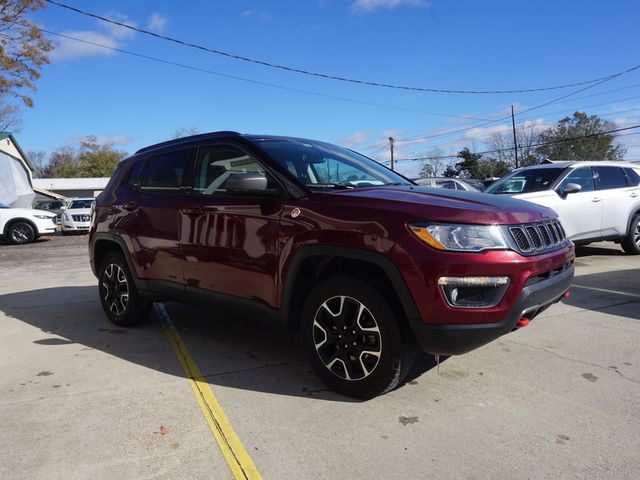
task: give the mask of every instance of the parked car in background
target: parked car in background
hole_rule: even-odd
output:
[[[36,202],[35,209],[48,211],[56,214],[57,218],[57,222],[60,223],[62,214],[66,208],[66,204],[61,200],[48,200],[44,201]]]
[[[0,236],[15,244],[24,244],[32,242],[42,235],[52,235],[56,230],[56,215],[53,213],[35,209],[13,208],[7,205],[0,203]]]
[[[167,299],[218,304],[278,322],[299,336],[319,377],[332,389],[350,395],[367,398],[389,391],[403,382],[419,349],[436,355],[464,354],[524,325],[566,294],[573,276],[574,246],[565,238],[554,211],[522,201],[470,192],[421,187],[381,165],[350,150],[314,140],[219,132],[178,139],[145,148],[120,163],[104,191],[97,197],[89,242],[90,263],[98,281],[99,298],[107,318],[119,326],[132,326],[146,320],[153,302]],[[553,232],[542,244],[530,245],[521,239],[525,229]]]
[[[621,244],[627,254],[640,254],[640,166],[624,162],[584,162],[559,162],[551,164],[545,164],[519,169],[504,177],[487,188],[484,193],[508,195],[552,208],[558,213],[568,237],[577,244],[585,244],[595,241],[610,240]]]
[[[480,191],[484,188],[480,188],[481,182],[478,181],[478,184],[474,184],[469,180],[465,179],[442,177],[425,177],[414,181],[419,185],[457,190],[470,191]]]
[[[73,198],[62,215],[61,230],[64,236],[71,233],[86,233],[89,231],[91,220],[91,208],[94,198]]]

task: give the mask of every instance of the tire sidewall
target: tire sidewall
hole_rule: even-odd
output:
[[[631,220],[628,233],[622,244],[624,249],[626,253],[633,255],[640,255],[640,247],[635,242],[635,232],[637,227],[640,222],[640,215],[636,214]]]
[[[370,285],[356,278],[344,277],[333,277],[322,282],[313,289],[304,305],[300,325],[300,338],[311,363],[320,379],[329,387],[341,393],[362,398],[370,398],[392,388],[399,382],[401,376],[403,351],[402,333],[399,328],[396,317],[385,298]],[[380,359],[374,371],[368,376],[360,380],[346,380],[337,376],[326,367],[318,354],[314,345],[313,334],[313,322],[317,311],[324,302],[333,297],[342,295],[353,298],[365,305],[374,317],[378,325],[382,342],[382,350]]]

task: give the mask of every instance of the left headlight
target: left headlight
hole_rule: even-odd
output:
[[[416,222],[408,225],[411,232],[425,243],[436,249],[448,251],[481,252],[485,250],[496,249],[507,249],[508,246],[498,226],[492,225],[430,223]]]
[[[52,218],[51,216],[47,215],[45,215],[35,214],[34,217],[40,219],[48,219]]]

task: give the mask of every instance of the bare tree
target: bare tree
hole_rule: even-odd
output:
[[[438,175],[442,168],[443,162],[443,153],[442,149],[438,147],[435,147],[420,156],[427,158],[422,161],[422,167],[420,173],[421,177],[425,177],[438,176]]]
[[[540,139],[541,128],[533,122],[524,122],[516,126],[516,138],[518,146],[518,167],[533,165],[539,163],[540,159],[535,149],[534,145],[538,143]],[[494,133],[489,139],[488,144],[489,150],[495,151],[490,154],[492,158],[505,163],[511,167],[515,167],[515,154],[512,129],[507,131]]]
[[[42,151],[34,151],[30,150],[26,152],[26,156],[28,160],[34,168],[33,178],[46,178],[46,171],[48,162],[46,160],[46,152]]]
[[[14,132],[18,131],[21,123],[19,106],[16,104],[8,103],[4,97],[0,96],[0,131],[10,131]]]

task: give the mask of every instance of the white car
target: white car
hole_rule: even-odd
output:
[[[0,236],[15,244],[24,244],[32,242],[41,235],[51,235],[55,233],[56,229],[56,214],[54,213],[34,209],[14,208],[4,204],[0,203]]]
[[[75,232],[88,232],[90,227],[91,219],[91,206],[95,199],[93,198],[75,198],[70,201],[62,215],[61,224],[61,228],[63,235]]]
[[[559,162],[528,167],[516,170],[488,187],[484,193],[506,194],[554,209],[558,214],[568,237],[577,244],[586,244],[594,241],[611,240],[621,244],[626,253],[635,255],[640,254],[640,166],[624,162],[585,162]]]

